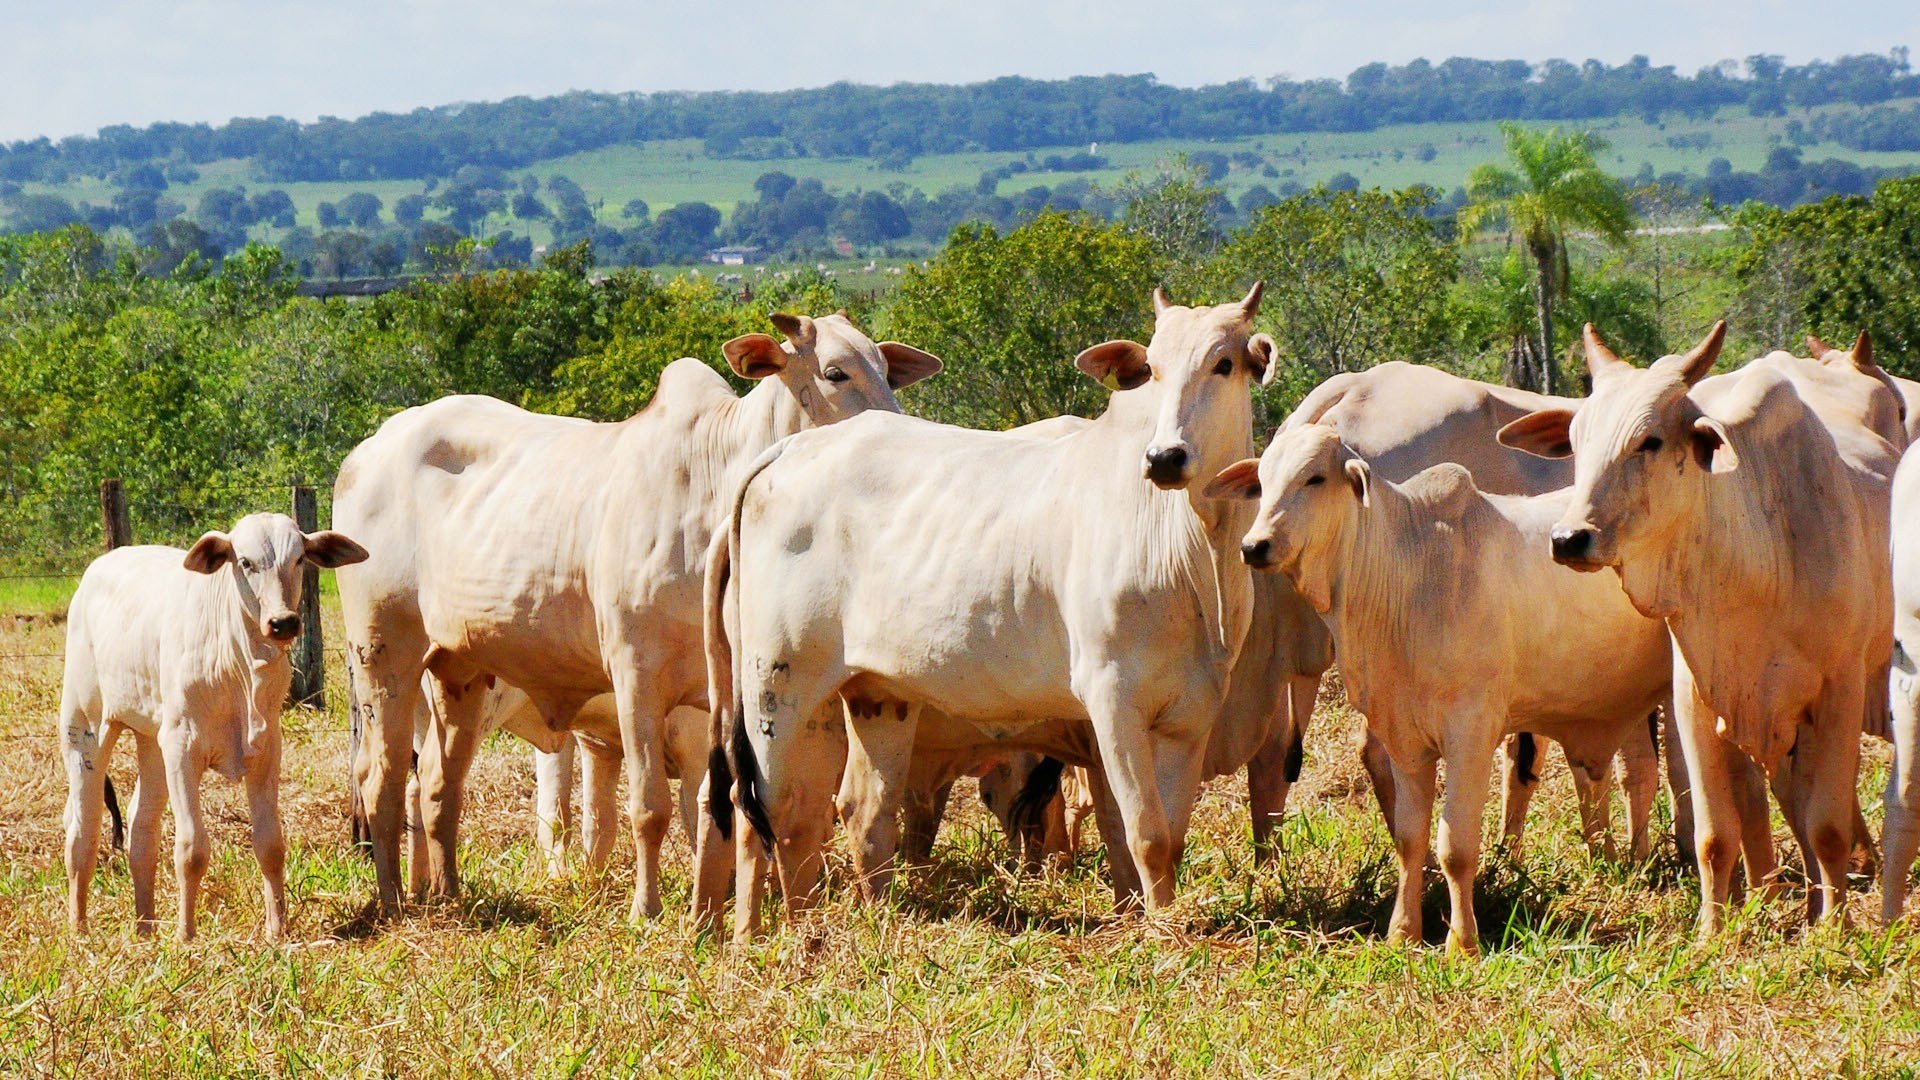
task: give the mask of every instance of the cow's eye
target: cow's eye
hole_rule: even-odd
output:
[[[1228,375],[1232,371],[1233,363],[1232,358],[1222,358],[1214,365],[1212,370],[1215,375],[1224,376]]]
[[[1304,485],[1309,487],[1319,485],[1325,483],[1325,477],[1322,475],[1314,475],[1305,481]]]
[[[244,557],[240,557],[237,561],[241,571],[247,573],[252,573],[255,569],[255,564],[251,559]]]
[[[1664,445],[1663,441],[1658,435],[1645,438],[1638,448],[1638,451],[1644,453],[1653,453],[1659,451]]]
[[[830,366],[824,371],[824,376],[830,383],[842,383],[848,381],[851,375],[836,366]]]

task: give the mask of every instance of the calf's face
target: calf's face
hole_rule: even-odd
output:
[[[207,575],[223,572],[232,574],[244,613],[257,634],[284,646],[292,643],[301,633],[299,610],[303,581],[303,563],[328,568],[363,562],[369,554],[345,535],[328,530],[304,535],[290,517],[278,514],[255,514],[241,519],[230,532],[207,532],[188,552],[183,563],[187,569]]]
[[[1636,369],[1612,354],[1589,324],[1583,335],[1595,392],[1575,414],[1563,409],[1543,410],[1514,421],[1497,433],[1501,444],[1546,457],[1575,457],[1573,499],[1550,535],[1554,560],[1576,569],[1592,571],[1621,565],[1621,550],[1657,530],[1668,528],[1686,512],[1684,482],[1701,471],[1726,472],[1738,465],[1721,423],[1705,415],[1687,393],[1709,371],[1724,341],[1725,325],[1722,321],[1689,353],[1664,357],[1646,369]]]
[[[1343,446],[1336,431],[1324,426],[1312,424],[1278,434],[1261,458],[1242,460],[1221,471],[1204,490],[1209,497],[1258,500],[1259,506],[1254,523],[1242,539],[1242,559],[1255,570],[1282,570],[1312,607],[1324,613],[1332,603],[1325,557],[1354,517],[1369,506],[1372,480],[1369,465]]]
[[[842,312],[816,319],[776,312],[769,318],[785,338],[784,343],[767,334],[748,334],[725,342],[722,350],[734,372],[746,378],[778,377],[813,425],[826,425],[872,409],[898,413],[900,409],[893,392],[939,372],[941,360],[914,347],[896,342],[872,342]]]
[[[1195,309],[1170,304],[1162,290],[1154,290],[1155,330],[1147,346],[1124,340],[1110,341],[1084,351],[1076,359],[1076,367],[1111,387],[1126,391],[1151,380],[1162,387],[1160,414],[1141,463],[1144,477],[1162,489],[1183,489],[1196,477],[1221,465],[1214,455],[1238,452],[1246,444],[1252,423],[1251,381],[1271,378],[1274,344],[1270,336],[1250,332],[1264,288],[1257,282],[1241,302]]]

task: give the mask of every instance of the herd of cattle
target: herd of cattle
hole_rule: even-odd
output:
[[[694,848],[692,914],[716,926],[733,892],[735,936],[754,934],[770,877],[793,912],[818,899],[826,841],[843,825],[862,893],[884,895],[896,858],[924,859],[954,779],[970,773],[1028,861],[1064,846],[1089,810],[1106,845],[1118,904],[1169,905],[1201,783],[1246,768],[1257,858],[1268,859],[1322,676],[1337,656],[1348,699],[1367,719],[1366,763],[1401,869],[1391,935],[1418,941],[1439,765],[1446,764],[1437,859],[1451,892],[1450,946],[1477,949],[1472,889],[1496,755],[1507,744],[1507,834],[1517,837],[1541,735],[1565,749],[1590,845],[1611,853],[1608,800],[1619,771],[1633,858],[1645,857],[1663,733],[1681,848],[1696,857],[1702,932],[1716,929],[1743,859],[1748,882],[1773,881],[1769,785],[1804,857],[1810,919],[1841,911],[1850,855],[1870,840],[1854,794],[1863,732],[1894,740],[1881,855],[1882,917],[1898,919],[1920,831],[1920,672],[1920,464],[1896,469],[1920,422],[1920,388],[1878,368],[1866,337],[1844,352],[1810,339],[1811,359],[1777,352],[1715,377],[1724,323],[1691,351],[1635,369],[1586,328],[1590,398],[1548,398],[1398,362],[1335,377],[1310,394],[1255,458],[1252,384],[1272,378],[1273,340],[1253,330],[1261,286],[1239,303],[1184,308],[1155,290],[1151,343],[1114,340],[1082,351],[1075,366],[1115,391],[1104,414],[985,433],[902,416],[893,392],[941,370],[940,360],[906,344],[870,341],[844,315],[771,317],[780,335],[748,334],[723,346],[731,370],[760,384],[742,397],[696,358],[669,365],[647,410],[613,425],[534,414],[486,397],[453,397],[399,413],[349,455],[336,482],[333,531],[303,534],[282,515],[253,515],[191,548],[121,548],[88,568],[70,609],[59,735],[71,787],[66,812],[70,921],[84,933],[113,743],[130,731],[139,760],[128,847],[139,931],[152,932],[160,814],[173,805],[182,938],[191,937],[209,843],[198,792],[206,768],[246,780],[270,938],[285,932],[279,726],[304,564],[337,568],[354,699],[353,783],[376,868],[378,914],[459,891],[455,851],[467,773],[485,735],[506,726],[539,749],[541,847],[560,872],[575,748],[584,760],[584,849],[597,869],[613,848],[621,769],[638,857],[632,916],[658,916],[672,777]]]

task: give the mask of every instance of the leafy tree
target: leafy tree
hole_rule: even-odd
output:
[[[702,256],[715,243],[715,231],[721,223],[721,212],[705,202],[690,201],[677,204],[660,213],[655,220],[655,238],[662,258],[672,261],[692,261]]]
[[[1048,211],[1004,234],[985,224],[956,228],[945,249],[924,268],[909,268],[889,312],[885,333],[940,355],[948,366],[944,376],[913,392],[922,410],[937,419],[978,427],[1014,426],[1066,413],[1090,415],[1102,407],[1106,393],[1072,366],[1076,353],[1103,340],[1123,337],[1144,341],[1152,328],[1150,294],[1157,280],[1159,256],[1146,236],[1086,215]]]
[[[1192,164],[1184,153],[1146,173],[1130,172],[1116,188],[1115,194],[1125,205],[1120,217],[1122,227],[1148,240],[1156,254],[1160,279],[1173,291],[1184,293],[1200,287],[1205,279],[1202,268],[1223,240],[1215,215],[1219,190],[1208,185],[1205,171]]]
[[[1753,327],[1763,344],[1797,349],[1799,335],[1811,332],[1833,341],[1851,340],[1861,329],[1870,332],[1881,364],[1904,376],[1920,375],[1920,232],[1920,177],[1883,181],[1870,198],[1833,198],[1783,211],[1751,206],[1735,220],[1749,238],[1732,263],[1744,314],[1767,313],[1770,323]]]
[[[411,225],[419,223],[422,219],[427,205],[427,198],[420,194],[408,194],[397,199],[393,211],[395,221],[403,225]]]
[[[643,224],[650,220],[651,212],[649,205],[644,199],[636,198],[627,201],[621,208],[621,218]]]
[[[1256,278],[1267,283],[1261,323],[1273,335],[1283,386],[1272,406],[1289,408],[1315,384],[1336,373],[1361,369],[1388,359],[1430,361],[1447,353],[1449,341],[1445,296],[1458,271],[1458,252],[1438,235],[1426,214],[1436,201],[1431,190],[1340,192],[1321,189],[1258,209],[1249,224],[1221,250],[1213,266],[1219,294],[1240,290]]]
[[[344,222],[343,216],[335,203],[328,201],[323,201],[318,204],[316,211],[317,220],[320,226],[325,229],[332,229],[339,228]]]
[[[339,212],[346,222],[357,228],[368,229],[378,224],[380,214],[384,206],[383,202],[378,196],[364,192],[355,192],[344,198],[339,205]]]
[[[1502,125],[1508,164],[1484,163],[1473,170],[1466,185],[1470,201],[1460,214],[1461,233],[1468,236],[1489,224],[1502,224],[1520,239],[1534,262],[1538,349],[1518,386],[1555,393],[1555,357],[1552,324],[1552,303],[1569,288],[1570,269],[1565,234],[1574,229],[1591,230],[1608,244],[1625,245],[1632,222],[1632,212],[1618,184],[1599,167],[1594,157],[1607,147],[1605,141],[1588,132],[1564,132],[1558,128],[1536,131],[1510,122]]]

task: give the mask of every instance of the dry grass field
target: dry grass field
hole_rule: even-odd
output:
[[[1202,798],[1176,913],[1156,920],[1111,917],[1098,853],[1084,853],[1070,871],[1026,880],[1004,872],[998,835],[970,791],[961,792],[929,873],[908,875],[891,907],[859,907],[840,889],[822,911],[745,948],[701,938],[675,917],[638,928],[624,923],[632,860],[626,841],[607,882],[546,881],[530,842],[531,766],[521,746],[497,741],[476,766],[464,847],[465,899],[375,931],[356,918],[372,887],[370,868],[346,846],[343,712],[289,712],[285,786],[294,944],[275,948],[258,941],[260,902],[239,787],[214,780],[208,790],[216,847],[198,942],[134,941],[125,857],[108,860],[98,880],[94,936],[78,942],[65,932],[59,818],[64,789],[52,741],[62,632],[55,616],[0,618],[0,623],[0,1075],[620,1075],[698,1072],[779,1075],[1621,1075],[1920,1075],[1920,932],[1875,928],[1871,893],[1854,893],[1851,928],[1805,932],[1797,897],[1750,905],[1718,941],[1693,943],[1694,892],[1665,848],[1649,867],[1597,866],[1578,843],[1569,782],[1552,754],[1524,860],[1491,859],[1481,879],[1486,957],[1475,962],[1382,942],[1394,869],[1354,756],[1358,719],[1331,698],[1323,703],[1277,868],[1252,870],[1240,781],[1216,781]],[[670,905],[684,904],[686,841],[675,830]],[[1883,751],[1861,783],[1877,825]],[[1445,890],[1430,873],[1427,925],[1437,939]],[[172,906],[171,860],[162,857],[161,911]],[[113,770],[123,795],[132,788],[125,750]]]

